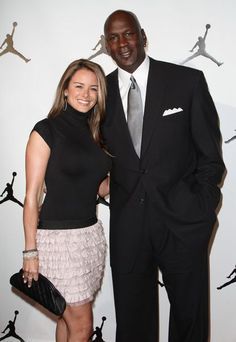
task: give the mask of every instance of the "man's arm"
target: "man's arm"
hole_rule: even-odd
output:
[[[196,43],[191,50],[188,51],[193,52],[196,47],[198,46],[198,42],[196,42]]]
[[[206,28],[206,30],[203,38],[204,42],[208,33],[208,29],[210,28]]]
[[[2,197],[6,191],[6,187],[0,196]]]
[[[92,50],[96,50],[96,48],[100,45],[101,41],[100,39],[98,42]]]
[[[236,267],[227,277],[227,278],[231,278],[231,277],[235,272],[236,274]]]
[[[195,146],[197,154],[197,168],[195,174],[197,181],[200,186],[200,190],[205,200],[207,197],[215,209],[217,207],[220,197],[219,185],[225,170],[225,166],[222,158],[221,143],[221,135],[219,127],[219,118],[214,104],[208,89],[206,81],[202,72],[200,73],[195,86],[192,102],[191,115],[191,126],[192,136]]]
[[[15,176],[13,176],[11,184],[11,187],[13,187]]]
[[[12,39],[15,32],[15,25],[13,25],[12,33],[11,34]]]
[[[5,39],[0,47],[1,50],[2,48],[5,44],[6,43],[6,39]]]
[[[9,327],[7,324],[6,328],[1,332],[4,333],[5,333],[5,332]]]

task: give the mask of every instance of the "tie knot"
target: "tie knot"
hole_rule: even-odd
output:
[[[135,78],[131,75],[130,79],[131,83],[131,88],[134,89],[135,89],[137,84]]]

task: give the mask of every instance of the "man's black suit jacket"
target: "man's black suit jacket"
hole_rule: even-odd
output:
[[[221,138],[217,113],[202,72],[194,69],[154,60],[150,58],[150,66],[147,87],[143,127],[141,154],[140,160],[134,150],[128,129],[119,92],[118,77],[118,69],[107,76],[108,95],[107,99],[106,116],[103,128],[104,139],[108,149],[112,155],[113,165],[111,173],[110,210],[110,250],[112,267],[122,272],[130,272],[133,266],[141,245],[145,223],[146,203],[152,203],[156,214],[153,220],[157,218],[156,225],[163,224],[192,248],[200,248],[207,245],[216,218],[215,213],[220,197],[220,190],[217,186],[221,180],[224,170],[224,165],[221,153]]]

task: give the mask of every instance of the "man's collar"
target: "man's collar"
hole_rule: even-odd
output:
[[[147,79],[147,75],[149,70],[150,60],[150,58],[146,55],[145,59],[144,60],[138,68],[132,74],[136,80],[138,84],[143,83],[143,81]],[[118,77],[123,85],[130,83],[130,78],[131,74],[124,70],[119,67],[118,68]]]

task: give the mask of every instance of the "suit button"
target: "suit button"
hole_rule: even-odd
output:
[[[141,172],[143,174],[147,174],[148,172],[148,170],[146,169],[142,169]]]
[[[145,200],[144,198],[140,198],[139,201],[141,205],[144,204]]]

